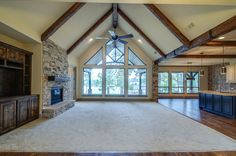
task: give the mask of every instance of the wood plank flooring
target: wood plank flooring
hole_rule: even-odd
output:
[[[236,120],[229,119],[224,117],[222,117],[206,112],[199,109],[198,104],[198,100],[194,99],[161,99],[160,98],[159,103],[165,106],[186,116],[207,126],[212,128],[232,138],[236,139]],[[10,152],[0,153],[0,156],[236,156],[236,151],[218,151],[216,152],[170,152],[162,153],[164,152],[148,153],[40,153],[34,152],[22,153]]]
[[[216,130],[236,140],[236,120],[231,119],[224,117],[219,116],[199,109],[198,99],[160,99],[159,102],[161,104],[184,115],[207,126]]]

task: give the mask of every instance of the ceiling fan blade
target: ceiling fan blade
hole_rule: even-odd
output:
[[[116,37],[116,35],[114,31],[110,30],[108,30],[109,34],[113,37]]]
[[[126,34],[128,35],[119,36],[118,38],[120,39],[133,38],[134,37],[133,34]]]
[[[122,40],[119,39],[118,41],[121,43],[126,44],[129,42]]]
[[[108,40],[110,38],[106,37],[96,37],[96,40]]]

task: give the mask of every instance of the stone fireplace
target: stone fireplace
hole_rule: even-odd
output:
[[[74,101],[72,100],[73,96],[73,95],[70,94],[70,87],[69,83],[70,79],[68,76],[68,66],[69,68],[68,60],[67,51],[57,45],[56,45],[53,41],[49,40],[43,42],[43,116],[49,117],[53,117],[62,112],[68,109],[74,105]]]

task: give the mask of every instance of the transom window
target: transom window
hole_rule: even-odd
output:
[[[143,96],[147,96],[147,72],[146,65],[130,47],[126,48],[124,44],[114,41],[108,41],[104,47],[99,49],[84,65],[83,72],[83,95],[88,96]]]

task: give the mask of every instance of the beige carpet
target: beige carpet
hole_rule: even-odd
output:
[[[164,107],[155,103],[149,102],[144,102],[140,103],[136,102],[79,102],[74,108],[55,118],[48,120],[44,120],[40,119],[33,122],[4,135],[0,136],[0,151],[13,151],[62,152],[121,152],[142,152],[175,151],[199,151],[236,150],[236,141],[218,132]]]

